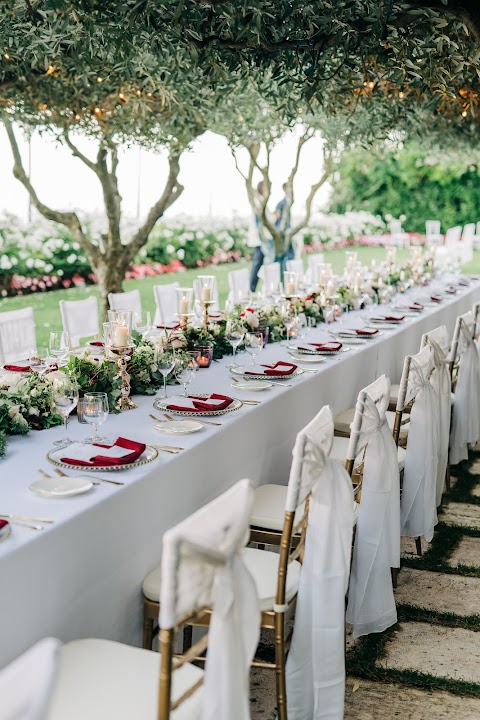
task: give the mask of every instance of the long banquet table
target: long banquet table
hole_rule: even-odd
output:
[[[158,459],[142,467],[106,476],[126,482],[124,488],[102,483],[86,494],[66,499],[47,499],[35,495],[27,488],[38,476],[38,468],[53,472],[45,457],[54,440],[61,436],[62,428],[30,433],[28,437],[10,439],[6,458],[0,462],[0,512],[50,518],[56,522],[39,533],[13,524],[11,536],[0,544],[0,668],[42,637],[55,636],[64,641],[85,637],[109,638],[140,645],[142,621],[141,586],[144,575],[160,560],[162,533],[242,478],[249,477],[255,486],[268,482],[287,483],[295,435],[326,402],[338,413],[353,405],[358,391],[384,372],[398,383],[405,354],[418,352],[421,334],[443,323],[452,334],[456,317],[480,300],[480,282],[476,282],[398,327],[319,364],[303,364],[319,373],[306,373],[287,382],[291,387],[275,387],[263,392],[234,392],[227,367],[233,361],[230,357],[197,372],[194,387],[195,392],[222,392],[262,402],[257,406],[245,406],[218,419],[222,427],[205,426],[199,433],[177,437],[161,435],[147,415],[152,411],[152,397],[136,397],[138,409],[110,417],[103,429],[110,437],[124,436],[144,442],[180,445],[186,449],[176,456],[160,453]],[[288,358],[286,349],[274,343],[262,352],[261,362]],[[69,428],[76,439],[83,439],[90,428],[73,421]]]

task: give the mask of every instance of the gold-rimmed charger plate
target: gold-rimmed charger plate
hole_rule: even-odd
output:
[[[244,372],[249,368],[247,367],[237,366],[233,366],[229,369],[231,373],[240,377],[245,377],[252,380],[277,381],[288,380],[299,375],[303,374],[303,370],[297,367],[295,371],[287,375],[256,375]]]
[[[289,346],[296,354],[307,356],[332,356],[339,355],[344,352],[349,352],[351,347],[346,347],[344,346],[337,350],[307,350],[301,349],[297,346]]]
[[[0,537],[0,543],[8,538],[11,534],[11,525],[9,522],[8,525],[7,529],[3,531]]]
[[[158,451],[153,447],[148,444],[145,450],[137,461],[128,464],[108,466],[88,466],[65,463],[60,460],[60,456],[64,454],[67,448],[62,448],[49,451],[46,457],[48,461],[56,466],[75,470],[78,472],[96,472],[94,471],[109,472],[127,470],[145,465],[155,460],[158,456]]]
[[[237,398],[232,398],[233,402],[226,408],[222,410],[189,411],[188,409],[182,410],[174,410],[168,407],[172,402],[174,400],[175,396],[168,398],[157,398],[153,404],[155,409],[163,412],[167,410],[169,414],[179,415],[191,417],[206,417],[222,415],[238,410],[243,406],[243,402]],[[206,399],[210,397],[211,394],[199,393],[194,396],[199,398]],[[186,399],[182,396],[176,396],[180,397],[184,400]]]

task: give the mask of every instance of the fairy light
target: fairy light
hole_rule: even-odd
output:
[[[467,117],[467,112],[465,109],[461,114],[463,118]]]
[[[76,121],[80,120],[81,116],[79,114],[75,114],[75,120],[78,120]]]
[[[97,77],[96,80],[97,83],[101,83],[103,82],[103,78],[101,77]]]
[[[56,69],[54,65],[50,64],[45,74],[48,76],[54,73]]]
[[[10,55],[6,52],[4,54],[4,58],[5,60],[9,60],[11,59]]]
[[[402,99],[405,97],[405,93],[402,91],[400,91],[399,94],[399,98]]]
[[[102,113],[101,108],[97,107],[94,108],[94,113],[98,115]]]
[[[138,90],[137,89],[136,94],[139,98],[141,96],[141,92],[142,91]]]
[[[125,97],[124,93],[120,92],[118,96],[121,101],[125,101],[126,99],[126,95]]]
[[[373,89],[374,87],[374,83],[373,81],[369,81],[368,84],[367,84],[370,89]]]
[[[150,92],[148,92],[147,95],[147,97],[151,98],[152,97],[152,93]]]

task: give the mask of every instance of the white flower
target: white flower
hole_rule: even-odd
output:
[[[69,264],[73,264],[77,259],[77,255],[73,253],[72,253],[67,257],[67,261]]]
[[[171,244],[167,244],[165,249],[167,253],[172,254],[175,252],[175,247]]]
[[[185,256],[185,250],[181,248],[177,250],[177,256],[179,260],[183,260]]]
[[[248,325],[251,329],[255,329],[259,327],[259,320],[255,313],[248,311],[245,314],[245,320]]]

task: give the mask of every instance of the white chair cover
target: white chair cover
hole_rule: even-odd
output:
[[[263,288],[267,293],[273,288],[277,288],[281,280],[281,270],[280,263],[276,262],[272,262],[274,263],[264,264],[262,267],[263,272],[262,276],[263,280]]]
[[[72,347],[78,347],[82,338],[99,337],[98,306],[97,298],[94,295],[81,301],[59,301],[60,310],[62,319],[64,332],[68,334],[70,341]]]
[[[163,285],[154,285],[153,287],[156,310],[154,321],[154,325],[168,325],[171,323],[178,321],[177,310],[177,296],[176,289],[180,287],[180,283],[176,282]]]
[[[171,628],[185,615],[206,605],[214,605],[210,624],[208,652],[205,671],[203,720],[249,720],[249,681],[250,665],[258,642],[261,613],[255,583],[242,560],[242,550],[249,540],[249,518],[253,501],[253,493],[248,480],[242,480],[225,493],[180,524],[165,533],[163,540],[162,565],[162,576],[159,623],[161,628]]]
[[[440,430],[438,397],[429,379],[434,367],[433,350],[430,346],[425,346],[418,354],[406,358],[404,374],[400,388],[398,411],[414,400],[410,418],[401,499],[401,535],[411,537],[422,537],[431,542],[437,522],[436,490],[438,469]],[[399,403],[404,396],[403,406]],[[407,387],[402,387],[405,382]]]
[[[431,382],[436,392],[439,406],[439,433],[437,479],[437,491],[436,500],[437,508],[441,503],[445,482],[446,470],[448,462],[448,453],[451,417],[451,379],[448,364],[449,339],[447,330],[445,326],[439,326],[422,337],[422,346],[428,343],[433,348],[433,359],[435,368],[431,377]]]
[[[228,272],[228,280],[230,291],[227,303],[231,309],[234,305],[245,300],[249,297],[250,290],[249,279],[249,272],[247,268],[242,268],[242,269]]]
[[[0,719],[5,720],[43,720],[47,719],[49,700],[56,675],[59,651],[61,646],[60,642],[53,638],[45,638],[37,643],[0,672]]]
[[[297,273],[300,279],[304,274],[304,267],[302,259],[293,259],[286,261],[286,270],[289,272],[293,272]]]
[[[36,330],[33,311],[33,308],[29,307],[18,310],[0,313],[0,363],[6,363],[28,358],[29,351],[36,349]]]
[[[452,465],[468,458],[468,444],[474,444],[480,440],[480,360],[479,351],[473,337],[474,321],[472,312],[468,312],[457,319],[458,346],[459,364],[452,418],[452,424],[450,438],[450,461]],[[453,354],[456,343],[452,347]]]
[[[288,489],[286,511],[295,511],[311,491],[308,527],[304,558],[297,599],[295,624],[292,642],[286,665],[287,705],[289,720],[339,720],[343,718],[345,683],[345,598],[348,584],[353,526],[353,488],[348,474],[338,462],[328,457],[333,440],[334,429],[332,408],[326,406],[297,437]]]
[[[142,313],[142,305],[140,291],[137,289],[128,292],[118,293],[109,293],[108,296],[109,306],[111,310],[131,310],[136,315]]]
[[[216,278],[214,278],[213,283],[213,290],[212,297],[213,303],[209,307],[210,311],[219,312],[220,308],[218,288]],[[202,288],[201,281],[196,277],[193,282],[193,286],[195,299],[198,303],[201,303]]]
[[[359,452],[366,447],[361,499],[358,513],[348,600],[347,619],[353,626],[353,638],[374,632],[381,632],[396,622],[397,616],[391,577],[391,568],[398,568],[400,563],[400,486],[397,451],[386,417],[390,394],[390,379],[383,375],[359,394],[350,439],[348,458],[356,458]]]
[[[309,254],[307,257],[307,274],[310,281],[314,282],[316,278],[316,268],[325,262],[324,255],[323,253],[316,253],[314,254]]]

